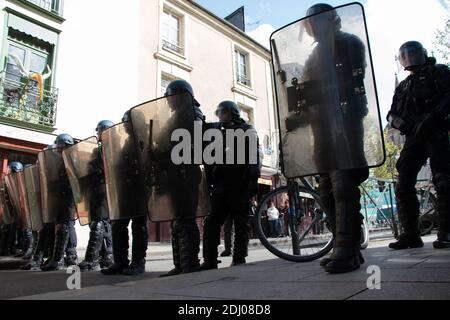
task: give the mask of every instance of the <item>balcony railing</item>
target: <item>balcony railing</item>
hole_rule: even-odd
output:
[[[31,3],[45,10],[57,15],[61,17],[63,16],[63,9],[64,1],[62,0],[24,0]]]
[[[14,123],[27,127],[34,127],[46,131],[51,131],[55,125],[58,95],[58,89],[53,87],[44,87],[42,98],[39,85],[33,80],[13,74],[2,72],[0,75],[0,118],[3,122]]]
[[[162,40],[162,44],[164,49],[167,49],[175,52],[179,54],[181,54],[183,53],[183,49],[182,47],[175,44],[166,40]]]
[[[251,82],[250,79],[249,79],[244,75],[237,73],[239,74],[236,74],[237,81],[238,83],[249,87],[251,86]]]

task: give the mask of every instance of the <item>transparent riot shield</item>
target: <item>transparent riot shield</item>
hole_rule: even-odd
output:
[[[8,207],[5,191],[6,193],[6,187],[4,179],[0,179],[0,222],[4,224],[10,224],[14,223],[14,217],[11,212],[9,206]]]
[[[106,200],[106,194],[100,194],[98,191],[104,188],[105,183],[103,171],[103,164],[101,158],[97,137],[91,137],[63,151],[63,156],[64,162],[71,186],[79,221],[81,225],[87,225],[92,221],[96,221],[108,218],[108,212],[102,209],[102,202]]]
[[[38,165],[32,165],[24,168],[25,183],[25,187],[27,195],[29,212],[30,213],[31,229],[34,231],[38,231],[42,229],[43,225],[41,205],[41,197],[39,179]]]
[[[109,212],[111,220],[119,220],[145,216],[146,212],[146,204],[143,177],[139,170],[138,166],[137,153],[133,139],[131,122],[124,122],[107,129],[102,134],[102,155],[104,166],[104,172],[106,183],[106,190],[108,202]]]
[[[380,115],[371,56],[363,8],[360,4],[352,3],[296,21],[274,32],[270,38],[275,79],[279,122],[280,126],[281,156],[283,171],[286,177],[291,178],[329,172],[335,170],[375,167],[384,163],[385,153]]]
[[[55,223],[61,220],[75,219],[75,211],[73,208],[73,198],[72,193],[62,157],[62,149],[54,148],[42,151],[38,155],[39,172],[41,192],[41,199],[43,223]]]
[[[138,155],[140,170],[145,178],[147,206],[150,220],[154,222],[169,221],[179,219],[201,217],[209,214],[209,195],[205,175],[198,165],[193,164],[194,157],[192,147],[195,138],[194,129],[194,103],[191,95],[187,93],[160,98],[143,104],[131,109],[131,119]],[[183,152],[172,153],[174,147],[187,142],[186,147]],[[183,159],[184,164],[175,164],[180,160],[172,159],[181,155]],[[200,142],[202,136],[200,131]]]
[[[23,228],[26,224],[26,217],[24,205],[23,200],[20,195],[18,175],[17,173],[10,171],[5,175],[5,181],[8,194],[10,200],[14,211],[13,215],[15,219],[15,221],[18,225],[18,227]]]
[[[20,205],[22,209],[21,212],[22,216],[21,217],[21,223],[22,227],[28,229],[32,229],[31,220],[31,216],[29,204],[28,194],[26,188],[25,176],[24,171],[23,171],[16,173],[18,181],[18,185],[19,195]]]

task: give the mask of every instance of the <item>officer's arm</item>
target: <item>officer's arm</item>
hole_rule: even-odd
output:
[[[433,111],[433,116],[437,119],[441,120],[447,118],[450,113],[450,69],[446,66],[440,66],[437,76],[436,83],[439,93],[442,97],[442,101],[439,104]]]

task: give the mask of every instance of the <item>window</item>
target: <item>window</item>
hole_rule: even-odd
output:
[[[183,55],[182,39],[181,34],[181,18],[165,10],[162,17],[162,40],[163,48]]]
[[[242,105],[239,105],[239,107],[241,111],[241,118],[251,125],[254,125],[254,119],[253,110],[250,108],[246,107]]]
[[[235,62],[236,76],[236,80],[237,82],[246,86],[251,86],[251,83],[249,77],[249,55],[238,50],[235,50]]]
[[[168,86],[172,81],[176,80],[176,78],[167,74],[163,73],[161,77],[161,94],[163,97],[165,93]]]
[[[57,15],[62,16],[63,0],[26,0],[50,12],[57,14]]]

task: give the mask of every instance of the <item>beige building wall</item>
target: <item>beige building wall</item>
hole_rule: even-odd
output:
[[[250,112],[253,122],[259,133],[261,144],[276,150],[274,135],[275,127],[272,83],[270,73],[270,52],[213,15],[186,0],[141,0],[129,1],[125,6],[121,0],[67,1],[65,8],[65,21],[61,41],[59,60],[58,84],[60,88],[59,112],[57,121],[58,133],[67,132],[79,138],[91,136],[98,121],[108,119],[118,122],[125,111],[138,104],[162,96],[161,80],[163,76],[173,79],[185,79],[193,85],[196,96],[208,121],[216,121],[214,114],[217,104],[223,100],[233,100]],[[181,29],[183,53],[179,54],[163,48],[161,32],[163,10],[168,10],[181,18]],[[249,60],[251,88],[236,83],[234,53],[236,48],[248,54]],[[265,167],[276,166],[276,158],[265,153]]]

